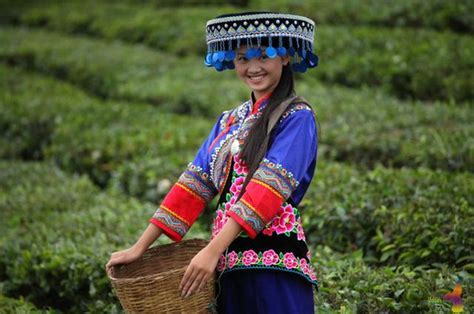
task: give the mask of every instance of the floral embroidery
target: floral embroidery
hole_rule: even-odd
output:
[[[269,266],[293,271],[297,271],[305,275],[310,281],[317,282],[317,278],[314,269],[307,259],[295,257],[293,253],[291,252],[277,254],[273,249],[267,250],[263,252],[256,252],[250,249],[243,252],[238,252],[232,251],[227,254],[227,260],[223,254],[218,261],[217,270],[221,272],[232,269],[241,268]]]
[[[227,257],[228,261],[228,266],[229,268],[233,268],[237,262],[239,258],[238,254],[236,252],[232,251],[233,252],[229,253]],[[224,259],[225,261],[225,256]]]
[[[237,178],[236,178],[230,188],[230,191],[234,196],[238,196],[240,193],[241,192],[244,181],[245,180],[244,177],[239,177]]]
[[[291,205],[290,206],[289,204],[285,206],[283,214],[282,214],[274,219],[272,225],[276,227],[274,227],[277,234],[283,234],[281,233],[291,232],[294,228],[296,221],[295,214],[293,213],[293,209]]]
[[[237,175],[244,175],[248,173],[248,169],[244,162],[240,159],[238,154],[237,154],[235,155],[234,156],[234,171],[235,171]]]
[[[304,231],[302,225],[302,221],[297,208],[293,207],[289,204],[285,203],[283,209],[282,213],[275,217],[262,231],[263,234],[269,236],[276,232],[277,235],[284,234],[289,237],[293,233],[297,233],[297,239],[301,241],[306,241]]]
[[[243,252],[242,257],[242,263],[246,266],[247,266],[255,264],[258,260],[258,255],[252,250],[247,250]]]
[[[217,267],[217,271],[220,272],[222,272],[225,268],[225,256],[223,255],[221,255],[218,261]]]
[[[279,259],[279,256],[273,249],[265,251],[262,255],[262,260],[263,264],[268,266],[277,264]]]
[[[298,220],[297,231],[297,239],[301,241],[306,241],[306,240],[303,228],[302,227],[301,217],[300,216]]]
[[[294,253],[289,252],[284,254],[283,262],[285,266],[289,269],[290,269],[294,268],[298,266],[298,261],[293,254]]]
[[[283,234],[290,237],[291,233],[297,233],[297,239],[299,240],[306,241],[299,212],[297,208],[285,202],[283,204],[281,213],[265,226],[262,231],[263,234],[269,236],[276,232],[278,235]],[[212,233],[212,238],[214,238],[220,231],[228,218],[225,213],[230,210],[235,203],[242,189],[243,183],[248,170],[238,155],[234,155],[234,165],[232,183],[226,196],[226,202],[221,206],[224,208],[218,209],[216,217],[213,224]]]
[[[212,227],[211,239],[213,239],[218,234],[225,224],[227,222],[228,218],[223,210],[219,209],[218,208],[216,217],[214,220]]]

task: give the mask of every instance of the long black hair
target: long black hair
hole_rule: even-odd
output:
[[[260,117],[255,122],[251,128],[241,150],[240,157],[245,163],[248,169],[248,173],[242,187],[242,189],[238,199],[244,194],[245,189],[258,167],[265,154],[268,149],[270,134],[267,137],[269,119],[273,111],[277,108],[280,103],[294,94],[294,79],[291,65],[288,61],[288,64],[282,67],[282,72],[280,80],[278,84],[273,91],[266,106],[264,108]],[[266,148],[265,150],[261,149],[262,144]]]

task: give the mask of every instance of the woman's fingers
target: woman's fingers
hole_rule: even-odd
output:
[[[208,283],[210,276],[208,275],[206,276],[202,279],[200,284],[196,291],[197,292],[201,291],[205,286]]]
[[[112,253],[111,257],[106,265],[106,267],[110,268],[110,267],[114,265],[119,264],[122,262],[123,258],[123,254],[120,254],[123,252],[116,252]]]
[[[201,283],[203,280],[205,276],[205,274],[203,273],[198,273],[187,292],[186,291],[182,291],[186,293],[185,296],[186,297],[190,296],[196,289]]]
[[[187,267],[180,284],[179,288],[182,292],[182,294],[180,295],[184,296],[191,283],[193,282],[196,275],[197,275],[195,267],[191,264]]]

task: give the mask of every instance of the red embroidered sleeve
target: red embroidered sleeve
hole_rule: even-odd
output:
[[[247,186],[245,192],[239,201],[234,204],[227,214],[239,223],[246,232],[251,238],[255,238],[268,222],[270,222],[278,213],[284,201],[289,198],[293,190],[297,187],[298,183],[289,172],[285,170],[282,166],[264,159]]]
[[[222,124],[226,123],[227,112],[224,112],[219,118],[212,129],[208,137],[202,144],[195,157],[194,161],[189,164],[187,168],[165,197],[163,201],[150,220],[150,222],[162,229],[165,234],[174,241],[180,241],[184,236],[203,210],[208,202],[218,193],[210,177],[210,166],[209,164],[211,156],[209,148],[223,128]]]
[[[157,226],[170,238],[175,241],[180,241],[198,217],[206,205],[217,193],[207,173],[203,172],[200,168],[190,164],[185,172],[181,175],[179,179],[169,192],[151,219],[149,221]]]

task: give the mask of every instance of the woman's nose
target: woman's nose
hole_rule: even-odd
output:
[[[251,73],[258,73],[262,71],[262,67],[260,58],[253,58],[249,60],[248,67],[248,72]]]

